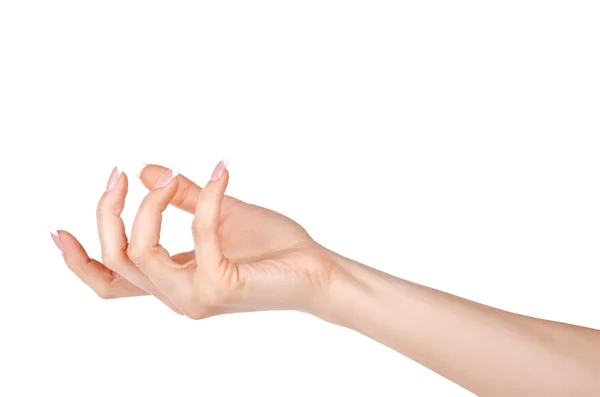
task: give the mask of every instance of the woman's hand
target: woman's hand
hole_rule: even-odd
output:
[[[89,258],[77,240],[67,232],[61,231],[53,237],[61,249],[70,268],[103,297],[131,296],[150,292],[175,310],[195,319],[231,312],[278,309],[293,309],[309,312],[329,321],[355,330],[393,348],[478,395],[501,396],[561,395],[578,396],[600,395],[600,349],[600,333],[595,330],[518,315],[486,306],[394,277],[331,252],[314,242],[300,226],[283,215],[224,196],[229,176],[224,164],[220,162],[204,190],[184,177],[159,166],[147,166],[140,177],[150,191],[139,208],[128,244],[120,216],[127,189],[127,176],[114,170],[98,208],[98,222],[104,265]],[[169,203],[195,214],[192,229],[195,247],[193,251],[172,256],[159,244],[162,213]]]
[[[98,207],[98,220],[104,265],[89,258],[76,239],[65,231],[58,232],[58,242],[71,269],[103,297],[142,295],[146,291],[156,296],[176,311],[182,312],[192,318],[201,318],[229,312],[278,309],[293,309],[317,313],[334,268],[334,263],[328,251],[314,242],[302,227],[283,215],[224,195],[229,176],[222,161],[217,166],[207,186],[202,189],[186,178],[162,167],[153,165],[146,166],[140,176],[146,186],[153,189],[141,204],[132,229],[131,240],[128,244],[120,216],[127,189],[127,177],[116,169]],[[194,251],[171,256],[159,243],[160,225],[163,211],[169,203],[195,214],[192,229],[195,245]]]
[[[202,318],[223,313],[254,310],[287,309],[314,311],[329,281],[332,265],[327,252],[312,240],[303,228],[288,218],[278,213],[224,196],[230,175],[221,161],[215,169],[210,180],[202,191],[197,187],[197,195],[188,188],[179,189],[180,177],[174,177],[169,170],[161,182],[143,200],[133,225],[130,243],[127,252],[137,266],[183,313],[192,318]],[[195,212],[192,226],[195,248],[195,256],[185,264],[175,263],[159,242],[162,212],[172,200],[182,206],[191,205],[195,201]],[[178,192],[187,192],[187,197],[176,199]],[[198,196],[190,202],[189,197]]]

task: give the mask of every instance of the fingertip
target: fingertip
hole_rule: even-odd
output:
[[[168,185],[172,185],[178,178],[176,177],[180,174],[179,173],[178,169],[174,168],[172,168],[166,172],[159,178],[154,187],[154,189],[158,189],[167,187]]]
[[[81,244],[76,237],[69,232],[65,230],[56,230],[56,234],[60,240],[62,247],[63,253],[78,251],[85,252],[85,250]]]
[[[64,247],[59,233],[60,231],[56,229],[52,226],[48,225],[47,229],[54,243],[61,252],[62,253],[64,253]]]
[[[78,239],[70,233],[66,231],[61,230],[59,233],[65,249],[64,254],[65,256],[69,256],[71,260],[72,259],[80,261],[88,261],[90,258],[86,250]]]
[[[126,197],[128,193],[128,176],[122,171],[112,187],[104,192],[100,198],[97,205],[97,216],[99,220],[102,215],[108,214],[118,216],[120,215],[124,208]]]
[[[86,251],[76,237],[69,232],[65,230],[50,228],[49,226],[51,236],[55,243],[61,251],[65,263],[71,268],[75,266],[74,264],[82,262],[88,262],[90,259]]]
[[[65,230],[59,229],[57,229],[52,226],[48,226],[48,230],[51,235],[53,239],[59,239],[60,242],[63,242],[69,239],[75,239],[75,237],[71,234]]]
[[[125,192],[126,194],[128,187],[128,178],[122,166],[116,165],[113,169],[109,177],[105,191],[105,193],[111,193],[117,191],[121,193]]]
[[[144,164],[140,170],[138,176],[144,186],[150,190],[153,189],[157,182],[169,169],[165,167],[159,165],[153,164]]]
[[[214,181],[216,186],[220,193],[220,195],[224,197],[228,184],[230,175],[229,170],[225,168],[222,172],[221,176],[215,181]]]
[[[139,163],[137,167],[136,176],[140,179],[142,179],[142,175],[144,171],[150,164],[146,163]]]
[[[59,230],[57,230],[57,232],[60,237],[62,241],[71,241],[79,243],[78,239],[72,234],[68,231],[61,229]]]
[[[167,180],[158,182],[153,190],[150,191],[146,197],[147,200],[151,202],[157,203],[158,206],[161,212],[165,210],[168,205],[177,193],[179,185],[179,178],[177,178],[178,173],[177,170],[169,170],[168,173],[169,175],[172,171],[172,175],[168,176]]]
[[[51,234],[53,234],[61,238],[68,236],[72,238],[75,238],[68,231],[60,229],[52,229],[50,226],[51,230]]]
[[[222,188],[222,194],[224,195],[226,189],[229,181],[229,172],[226,168],[218,182],[221,184]]]
[[[229,179],[229,172],[225,167],[220,173],[218,176],[215,176],[213,171],[213,175],[206,185],[205,189],[210,187],[211,185],[217,187],[219,187],[227,184]],[[216,173],[216,168],[215,171]]]
[[[226,158],[223,160],[219,161],[217,165],[215,167],[211,176],[211,181],[217,181],[221,180],[227,172],[227,166],[229,162]]]
[[[221,209],[221,204],[224,196],[228,181],[229,175],[224,161],[220,161],[215,168],[208,183],[199,195],[197,208],[195,214],[194,230],[196,229],[216,229]],[[212,225],[212,227],[207,228],[207,225]]]
[[[124,199],[128,191],[128,177],[126,173],[125,172],[121,172],[121,173],[114,189],[111,190],[118,192],[122,199]]]

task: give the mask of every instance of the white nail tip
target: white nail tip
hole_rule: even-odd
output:
[[[58,237],[58,233],[56,227],[55,229],[52,225],[48,225],[47,228],[50,234],[51,234]]]
[[[171,169],[172,174],[172,178],[174,178],[179,175],[179,170],[176,168],[172,168],[174,169]]]
[[[226,167],[228,166],[230,162],[229,158],[225,157],[221,159],[221,161],[224,165]]]

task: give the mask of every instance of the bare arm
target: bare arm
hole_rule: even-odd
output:
[[[74,236],[65,231],[54,232],[52,236],[69,267],[101,297],[108,298],[152,294],[176,312],[197,319],[234,312],[266,310],[297,310],[314,314],[327,321],[353,329],[394,349],[480,396],[587,396],[600,396],[600,331],[527,317],[496,309],[397,278],[338,255],[317,244],[301,226],[281,214],[224,195],[229,175],[221,161],[203,189],[186,178],[160,166],[148,165],[140,177],[150,191],[140,206],[130,237],[126,236],[120,214],[124,205],[128,180],[116,167],[111,174],[108,185],[99,202],[97,216],[104,263],[91,259]],[[169,203],[194,214],[193,228],[194,250],[171,256],[159,243],[162,212]]]
[[[600,396],[600,331],[528,317],[496,309],[400,279],[332,253],[339,265],[339,275],[332,279],[329,307],[323,316],[326,320],[355,330],[388,346],[471,391],[482,396]]]

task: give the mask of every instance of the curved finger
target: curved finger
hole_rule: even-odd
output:
[[[128,187],[128,179],[126,174],[121,171],[119,167],[115,167],[108,180],[107,189],[103,194],[97,206],[97,222],[102,254],[102,258],[104,265],[132,283],[158,298],[174,311],[179,313],[180,311],[146,276],[130,259],[126,252],[128,244],[123,221],[121,216],[125,203]]]
[[[51,231],[52,238],[61,251],[64,259],[68,267],[72,271],[100,297],[106,299],[124,297],[148,295],[146,292],[135,285],[120,277],[97,260],[90,258],[85,250],[76,238],[65,230],[60,230],[55,232]]]
[[[178,175],[178,188],[170,202],[170,204],[187,212],[193,214],[195,211],[202,188],[189,179],[182,175]],[[161,166],[160,165],[148,164],[140,172],[139,177],[142,182],[149,191],[153,189],[158,181],[169,169]],[[240,200],[227,196],[224,198],[223,209],[226,210],[230,205]]]
[[[115,271],[122,271],[127,265],[129,261],[126,255],[127,241],[124,224],[121,216],[124,206],[128,188],[128,177],[116,166],[112,172],[108,182],[107,189],[102,196],[97,206],[96,210],[98,231],[101,246],[103,262],[110,268]],[[131,263],[129,263],[136,271],[135,266]]]
[[[190,270],[179,265],[172,261],[168,253],[160,244],[160,232],[163,212],[177,191],[178,185],[177,173],[170,169],[157,183],[156,188],[145,197],[141,204],[133,224],[130,242],[127,252],[129,256],[142,272],[164,293],[176,304],[191,293]]]
[[[217,165],[211,177],[211,179],[200,193],[192,227],[194,239],[197,267],[199,273],[203,273],[210,272],[222,264],[224,257],[221,247],[218,231],[221,209],[221,205],[228,182],[229,176],[225,163],[221,161]]]

